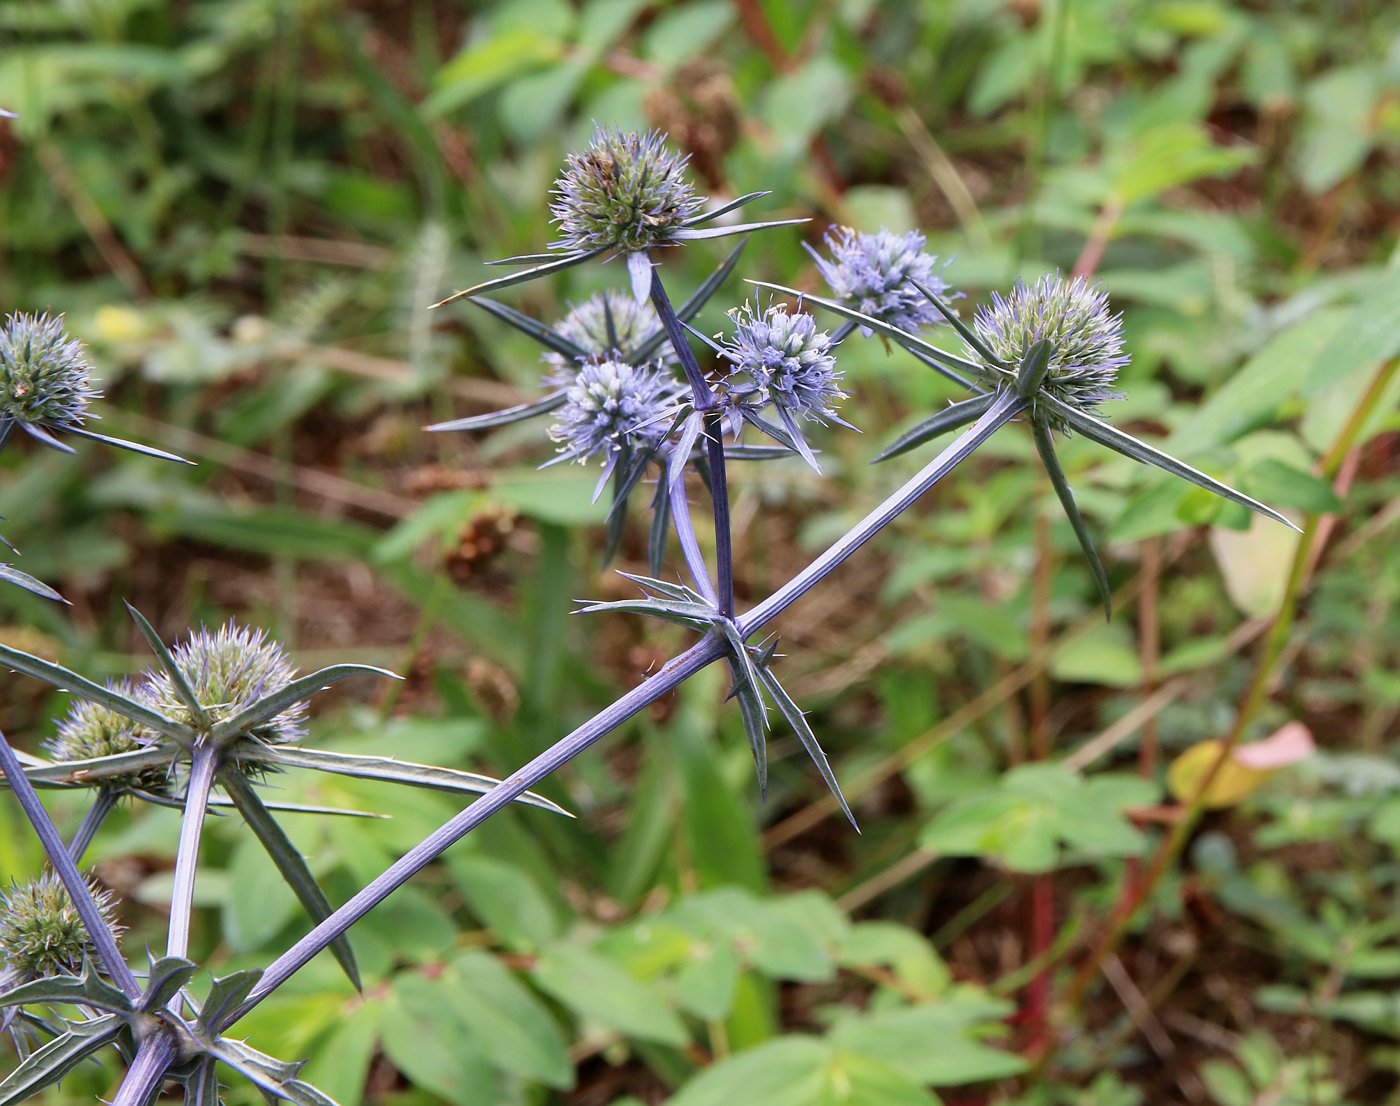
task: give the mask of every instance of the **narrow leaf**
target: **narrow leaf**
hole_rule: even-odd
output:
[[[226,1018],[248,995],[261,977],[261,970],[251,969],[234,972],[222,977],[215,977],[199,1013],[199,1021],[209,1032],[217,1034],[221,1030]]]
[[[1048,475],[1077,539],[1086,557],[1104,609],[1106,620],[1111,620],[1112,608],[1112,594],[1107,575],[1095,548],[1089,529],[1078,508],[1074,494],[1056,454],[1050,429],[1041,419],[1032,419],[1032,426],[1035,443]]]
[[[685,225],[691,227],[702,225],[742,207],[756,200],[771,195],[771,190],[764,190],[745,194],[689,219]]]
[[[236,766],[223,768],[218,774],[219,781],[263,846],[265,850],[314,922],[319,923],[329,917],[333,909],[306,864],[305,860],[264,806],[248,780]],[[343,934],[331,942],[330,948],[356,990],[362,990],[357,965],[347,937]]]
[[[288,1101],[297,1106],[339,1106],[337,1102],[313,1086],[295,1078],[294,1073],[302,1066],[286,1064],[260,1053],[244,1042],[221,1038],[208,1047],[208,1051],[220,1061],[237,1070],[272,1098]]]
[[[954,311],[934,292],[916,280],[911,279],[910,283],[934,306],[965,342],[989,363],[1001,368],[1008,367]]]
[[[18,1106],[45,1088],[54,1085],[84,1060],[115,1041],[124,1024],[116,1014],[105,1014],[100,1017],[68,1026],[67,1032],[42,1046],[23,1060],[15,1069],[0,1082],[0,1106]]]
[[[194,739],[194,731],[184,724],[165,718],[144,706],[112,690],[97,684],[61,666],[0,644],[0,663],[25,674],[41,680],[59,689],[107,707],[124,717],[171,737],[182,744],[186,744]]]
[[[737,244],[724,261],[676,310],[677,319],[686,323],[695,316],[731,274],[747,244],[747,238]],[[660,327],[643,339],[635,349],[626,352],[624,360],[635,364],[650,360],[667,337],[665,327]]]
[[[705,240],[740,234],[746,234],[760,230],[774,228],[782,226],[803,224],[810,221],[807,217],[790,219],[778,220],[701,229],[690,227],[676,231],[671,236],[672,240],[683,241]]]
[[[931,344],[918,337],[837,301],[781,285],[750,279],[748,283],[795,297],[802,301],[814,303],[843,317],[850,319],[871,330],[889,337],[905,347],[925,354],[931,367],[962,387],[972,387],[971,382],[961,374],[966,373],[975,378],[979,371],[979,367]]]
[[[309,698],[317,692],[345,679],[360,674],[373,674],[394,679],[402,678],[390,671],[372,666],[357,664],[341,664],[331,666],[295,680],[244,709],[236,715],[217,724],[210,733],[214,744],[222,744],[230,738],[267,722],[292,706]]]
[[[37,595],[68,605],[68,601],[57,591],[48,585],[8,564],[0,564],[0,579],[16,585]]]
[[[143,769],[173,763],[177,751],[169,745],[156,744],[147,748],[86,760],[58,762],[42,762],[25,768],[25,776],[37,786],[79,786],[95,781],[136,772]]]
[[[175,454],[142,444],[119,438],[104,435],[82,427],[68,427],[67,431],[75,435],[145,456],[192,466],[196,463]]]
[[[208,728],[209,718],[204,707],[198,700],[165,643],[148,621],[130,602],[123,601],[130,615],[160,664],[170,678],[175,691],[195,721],[197,727],[201,730]]]
[[[140,1001],[140,1009],[147,1012],[157,1011],[166,1006],[194,975],[197,969],[194,963],[180,956],[166,956],[152,960]]]
[[[76,453],[76,450],[51,435],[40,425],[23,422],[18,422],[19,426],[32,437],[43,444],[58,451],[71,455]],[[64,430],[72,430],[72,427],[65,427]]]
[[[902,454],[944,434],[968,424],[982,415],[990,406],[994,398],[990,393],[952,404],[905,432],[875,457],[872,463],[878,463]]]
[[[60,975],[36,979],[0,992],[0,1006],[47,1003],[80,1004],[115,1013],[127,1013],[133,1010],[132,1001],[122,992],[99,977],[92,962],[86,962],[80,975]]]
[[[493,789],[500,781],[490,776],[382,757],[346,754],[305,747],[267,746],[262,753],[264,759],[283,766],[303,768],[392,783],[399,783],[452,793],[484,793]],[[517,798],[516,802],[572,817],[568,811],[540,795],[527,791]]]
[[[606,248],[594,250],[564,254],[557,260],[517,272],[510,275],[481,283],[456,293],[432,305],[431,309],[440,308],[463,297],[474,296],[487,291],[492,291],[529,281],[541,276],[559,272],[582,263],[605,252]]]
[[[458,419],[430,425],[425,428],[428,432],[441,432],[486,429],[518,422],[553,411],[563,406],[567,400],[567,393],[563,390],[551,393],[542,399],[485,414]]]
[[[473,296],[470,301],[555,352],[571,360],[578,360],[588,357],[588,351],[543,323],[513,308],[487,297]]]
[[[1052,397],[1043,393],[1036,398],[1037,405],[1044,404],[1068,425],[1085,436],[1134,460],[1153,465],[1226,499],[1246,507],[1296,530],[1300,530],[1286,516],[1175,458],[1139,440]]]
[[[853,827],[859,833],[859,827],[846,801],[824,752],[806,719],[805,715],[787,693],[769,668],[764,667],[757,670],[776,706],[797,735],[820,774]]]

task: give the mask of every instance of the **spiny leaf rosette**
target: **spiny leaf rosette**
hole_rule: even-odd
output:
[[[560,240],[550,245],[561,250],[619,249],[632,252],[663,244],[700,210],[701,201],[684,175],[688,158],[671,152],[661,132],[639,133],[596,127],[588,150],[568,156],[564,173],[556,182],[550,213],[559,228]]]
[[[7,316],[0,330],[0,420],[12,420],[22,425],[61,430],[79,425],[87,418],[90,401],[101,395],[91,385],[91,366],[79,341],[67,337],[61,317],[14,313]]]
[[[826,259],[808,247],[823,277],[837,298],[869,316],[903,330],[916,331],[943,321],[931,302],[911,282],[916,281],[939,296],[950,298],[947,284],[934,270],[938,258],[923,251],[927,239],[917,230],[898,235],[883,228],[873,234],[842,226],[827,232],[824,243],[831,256]],[[870,336],[870,328],[862,328],[864,336]]]
[[[1008,296],[993,292],[990,305],[979,306],[973,321],[973,331],[1004,366],[989,364],[985,358],[977,358],[984,384],[990,388],[1014,386],[1018,372],[1032,346],[1043,340],[1051,345],[1048,367],[1039,390],[1086,414],[1097,415],[1099,404],[1122,396],[1111,388],[1120,370],[1130,362],[1124,350],[1121,314],[1111,313],[1106,292],[1078,277],[1068,281],[1048,274],[1029,285],[1018,279]],[[1050,426],[1063,432],[1067,429],[1061,419],[1049,417]]]
[[[95,951],[84,925],[66,889],[56,874],[49,872],[23,883],[13,882],[8,890],[0,891],[0,964],[25,980],[79,972],[85,960],[95,959]],[[88,878],[89,889],[109,929],[117,933],[115,904],[111,895]]]

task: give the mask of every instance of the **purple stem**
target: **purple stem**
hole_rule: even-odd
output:
[[[83,819],[68,846],[68,851],[75,864],[79,863],[94,837],[108,816],[116,807],[119,795],[117,791],[109,787],[99,787],[96,791],[92,804],[85,813]]]
[[[141,995],[141,988],[117,947],[115,940],[74,861],[7,740],[0,733],[0,768],[40,841],[45,853],[73,902],[103,965],[114,982],[125,994],[134,999]]]
[[[227,1029],[346,930],[456,842],[527,790],[637,713],[725,654],[727,647],[719,637],[710,634],[688,650],[674,658],[653,675],[483,795],[409,851],[313,929],[267,968],[247,999],[224,1024]]]
[[[732,618],[735,610],[732,541],[728,497],[726,460],[723,449],[723,416],[716,409],[717,401],[700,369],[684,329],[666,293],[657,268],[653,267],[651,275],[651,299],[691,387],[694,409],[704,417],[706,449],[709,465],[716,543],[718,609],[723,616]]]
[[[661,479],[668,480],[668,492],[671,516],[684,559],[697,590],[713,605],[718,609],[718,600],[695,535],[685,488],[684,477],[671,482],[663,471]]]
[[[143,1039],[112,1101],[110,1106],[144,1106],[153,1101],[159,1091],[167,1073],[177,1057],[177,1046],[168,1033],[158,1031]]]
[[[741,635],[746,637],[785,610],[876,534],[881,529],[910,506],[1000,428],[1028,406],[1029,401],[1009,392],[1002,392],[980,418],[970,426],[930,463],[889,497],[790,581],[737,620]]]
[[[187,954],[192,917],[193,896],[196,878],[199,846],[219,751],[212,744],[198,743],[193,750],[175,865],[167,944],[167,956],[184,958]]]
[[[672,659],[655,674],[481,796],[386,869],[269,966],[249,996],[225,1024],[232,1025],[392,893],[468,833],[588,747],[714,661],[729,653],[727,643],[713,631],[685,652]],[[935,459],[772,597],[737,621],[745,637],[785,609],[855,551],[1026,406],[1026,401],[1010,393],[1000,396],[990,409]]]

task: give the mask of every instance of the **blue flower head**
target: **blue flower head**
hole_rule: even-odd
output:
[[[629,252],[640,251],[665,242],[699,211],[702,202],[684,175],[688,158],[673,153],[660,132],[628,132],[596,126],[587,151],[569,155],[563,175],[556,181],[550,210],[561,237],[551,246],[570,251],[614,248]]]
[[[602,453],[608,474],[625,448],[635,451],[657,447],[670,429],[683,386],[656,364],[636,366],[616,359],[584,362],[567,392],[567,399],[549,436],[559,445],[560,459],[581,462]]]
[[[818,268],[838,299],[871,317],[909,332],[944,321],[926,297],[913,286],[912,279],[944,299],[949,298],[948,286],[934,270],[938,258],[924,252],[925,237],[915,230],[899,235],[884,229],[874,233],[859,232],[849,227],[839,227],[827,233],[824,243],[831,255],[829,260],[811,251]],[[861,328],[867,337],[870,330]]]
[[[101,394],[90,385],[91,366],[79,342],[67,336],[61,318],[43,314],[14,313],[7,316],[0,330],[0,420],[10,419],[20,424],[50,429],[62,429],[79,425],[87,418],[89,402]]]
[[[1130,362],[1124,348],[1121,314],[1111,314],[1106,292],[1078,276],[1070,280],[1048,274],[1029,286],[1019,279],[1008,296],[993,292],[990,304],[978,308],[972,326],[978,337],[1009,369],[988,365],[973,351],[973,358],[983,363],[983,381],[994,388],[1011,380],[1031,346],[1045,339],[1053,348],[1041,390],[1092,416],[1103,401],[1120,398],[1112,386],[1120,370]]]
[[[570,309],[554,328],[557,333],[585,351],[591,360],[621,359],[627,351],[635,349],[647,338],[659,330],[661,324],[650,303],[613,290],[609,290],[593,295]],[[548,351],[541,357],[551,369],[546,378],[547,387],[566,387],[574,380],[579,363],[555,351]],[[656,356],[667,364],[675,363],[675,354],[668,343],[663,343]]]
[[[834,404],[846,395],[839,387],[841,374],[836,368],[830,334],[818,330],[814,316],[804,312],[789,315],[785,304],[774,304],[762,312],[754,302],[729,312],[735,324],[734,338],[721,352],[734,365],[725,383],[731,400],[742,406],[758,408],[771,404],[787,415],[818,421],[836,418]]]

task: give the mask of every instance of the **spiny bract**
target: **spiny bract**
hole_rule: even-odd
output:
[[[90,401],[101,394],[91,386],[91,366],[80,343],[67,335],[61,318],[43,314],[14,313],[7,316],[0,330],[0,420],[12,419],[19,423],[47,428],[63,428],[80,424],[86,419]]]
[[[200,705],[204,707],[213,724],[231,717],[247,707],[288,685],[297,675],[282,646],[269,638],[263,630],[239,626],[231,621],[212,633],[206,627],[193,632],[188,640],[173,650],[173,659]],[[299,741],[305,734],[306,705],[299,702],[239,737],[249,737],[259,742],[282,744]],[[142,694],[154,709],[165,716],[194,725],[195,721],[167,673],[155,672],[145,686]]]
[[[564,174],[556,181],[550,211],[559,228],[560,240],[552,244],[555,248],[571,250],[617,249],[635,252],[664,242],[701,208],[701,201],[684,175],[688,158],[671,152],[662,132],[639,133],[596,127],[588,150],[568,156]]]
[[[56,874],[47,872],[36,878],[23,882],[12,882],[8,890],[0,892],[0,962],[23,978],[28,979],[78,972],[86,959],[93,957],[95,951],[86,929],[66,889]],[[88,878],[88,886],[103,918],[114,933],[116,913],[112,896]]]
[[[1100,403],[1120,396],[1111,388],[1120,370],[1130,362],[1124,350],[1121,315],[1111,314],[1107,295],[1098,285],[1089,285],[1081,276],[1068,280],[1048,274],[1029,286],[1019,279],[1008,296],[993,292],[990,305],[979,306],[972,325],[976,335],[1009,369],[989,365],[973,351],[973,356],[982,364],[984,381],[991,386],[1004,386],[1013,379],[1028,350],[1039,341],[1046,340],[1053,346],[1041,391],[1088,414],[1095,414]]]

